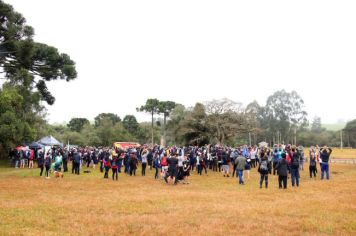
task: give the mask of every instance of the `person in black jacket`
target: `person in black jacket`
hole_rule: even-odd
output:
[[[282,182],[283,184],[283,188],[286,189],[287,189],[287,184],[288,168],[288,164],[286,160],[286,155],[287,154],[283,153],[281,155],[282,158],[277,162],[276,166],[275,166],[277,171],[279,184],[279,187],[281,190],[282,186]]]
[[[41,172],[40,170],[40,176],[42,176],[44,168],[44,155],[42,150],[40,151],[39,152],[37,160],[38,168],[40,168]]]
[[[291,171],[292,187],[296,186],[299,187],[299,177],[300,179],[299,171],[299,167],[300,153],[296,148],[292,147],[291,165]]]
[[[81,158],[79,153],[78,153],[76,149],[75,148],[73,156],[74,170],[75,174],[79,175],[81,173],[79,172],[80,166],[80,162]]]
[[[67,172],[68,170],[68,151],[63,151],[62,155],[63,157],[62,162],[63,160],[63,172]]]

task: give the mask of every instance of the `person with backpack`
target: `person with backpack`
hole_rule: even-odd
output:
[[[309,169],[310,177],[311,179],[314,174],[314,178],[316,178],[317,168],[317,156],[315,151],[313,150],[310,151],[310,155],[309,160],[310,158],[309,165]]]
[[[299,179],[300,177],[299,172],[299,168],[300,154],[298,150],[293,146],[292,148],[291,165],[291,173],[292,187],[296,186],[299,187]]]
[[[277,175],[278,175],[279,189],[281,189],[283,184],[283,189],[287,189],[287,185],[288,169],[288,164],[286,160],[286,155],[287,154],[283,153],[281,154],[281,158],[276,165]]]
[[[268,156],[266,151],[263,147],[260,152],[260,159],[259,164],[258,171],[260,174],[260,188],[262,188],[263,182],[264,180],[265,182],[265,188],[268,188],[268,176],[270,168],[270,164],[268,161]]]
[[[37,160],[37,164],[39,169],[40,167],[40,176],[42,176],[44,168],[44,157],[42,149],[41,151],[40,149],[39,154]]]
[[[45,173],[46,179],[47,179],[51,178],[49,176],[49,172],[51,165],[51,156],[49,152],[50,151],[48,151],[45,156],[44,163],[46,171]]]
[[[329,180],[329,159],[332,152],[332,149],[326,146],[325,146],[320,150],[321,168],[321,180],[325,179],[324,178],[324,172],[326,175],[326,179]]]

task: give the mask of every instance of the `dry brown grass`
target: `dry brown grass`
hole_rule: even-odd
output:
[[[276,176],[270,176],[270,189],[259,189],[259,176],[256,170],[252,170],[251,179],[243,186],[239,186],[235,178],[224,178],[219,174],[210,172],[208,176],[193,175],[190,185],[167,186],[162,180],[153,180],[154,172],[149,170],[146,177],[130,177],[120,173],[118,182],[103,179],[99,172],[77,176],[66,174],[63,179],[46,179],[38,177],[38,169],[30,170],[0,169],[0,235],[177,235],[283,235],[356,235],[356,165],[331,164],[331,181],[310,180],[306,170],[302,172],[301,184],[300,188],[291,188],[289,178],[287,190],[279,190]]]
[[[331,156],[333,158],[341,158],[350,159],[348,158],[355,159],[356,157],[356,149],[346,149],[334,148],[332,153]]]

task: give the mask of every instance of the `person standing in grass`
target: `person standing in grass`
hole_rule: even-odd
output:
[[[281,156],[282,157],[276,165],[277,175],[278,175],[279,189],[281,189],[283,183],[283,188],[286,189],[287,189],[287,184],[288,168],[288,164],[286,160],[286,154],[284,153],[282,153]]]
[[[310,154],[309,160],[310,158],[309,165],[309,169],[310,177],[311,179],[314,174],[314,178],[316,178],[317,168],[317,156],[315,150],[311,149]]]
[[[40,149],[37,160],[38,168],[40,168],[40,176],[42,176],[44,168],[44,157],[42,149],[41,151]]]
[[[45,174],[46,178],[49,179],[49,172],[51,165],[51,156],[49,152],[50,151],[48,151],[45,156],[44,163],[46,171]]]
[[[177,175],[178,171],[177,168],[178,164],[178,160],[177,155],[178,155],[175,151],[171,156],[171,157],[167,159],[168,167],[168,171],[164,178],[165,182],[168,183],[168,182],[167,178],[170,177],[174,184],[177,184]]]
[[[112,179],[113,181],[116,177],[116,182],[118,179],[118,157],[116,154],[113,158],[112,162],[111,160],[112,175]]]
[[[223,151],[222,156],[222,162],[223,176],[229,177],[229,166],[228,159],[229,157],[226,151]]]
[[[246,158],[244,156],[240,155],[236,158],[235,162],[236,168],[236,173],[237,171],[236,175],[239,179],[239,183],[240,185],[244,185],[243,174],[243,173],[245,166],[246,162]]]
[[[321,178],[323,181],[324,177],[324,172],[326,175],[326,179],[329,180],[329,159],[332,152],[332,149],[326,146],[325,146],[320,150],[321,168]]]
[[[134,175],[135,177],[136,173],[137,165],[138,165],[137,152],[136,150],[132,150],[130,156],[129,162],[130,172],[130,176]]]
[[[183,166],[183,184],[189,184],[190,168],[190,162],[187,156],[184,157]]]
[[[292,187],[296,186],[299,187],[299,179],[300,177],[299,172],[300,162],[299,164],[300,158],[300,154],[298,150],[293,146],[292,148],[291,155],[291,171]]]
[[[144,150],[141,157],[142,168],[141,172],[142,176],[145,176],[147,164],[147,160],[148,152],[147,150]]]
[[[106,152],[105,155],[103,162],[105,170],[104,177],[104,178],[108,178],[109,171],[111,167],[110,152]]]
[[[76,150],[78,149],[74,149],[73,157],[73,161],[74,169],[75,174],[79,175],[80,173],[80,167],[81,157],[78,151]]]
[[[159,176],[161,167],[160,158],[158,153],[157,151],[154,155],[153,166],[154,164],[155,172],[155,179],[159,179]]]
[[[264,147],[260,152],[260,158],[258,170],[260,174],[260,188],[262,188],[263,182],[264,180],[265,184],[265,187],[268,188],[268,176],[270,168],[270,164],[268,160],[268,156],[266,151]]]

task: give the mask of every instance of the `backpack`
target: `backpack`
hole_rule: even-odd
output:
[[[262,171],[268,171],[268,165],[267,160],[263,160],[262,162],[261,160],[260,169]]]
[[[292,160],[292,166],[297,167],[299,167],[299,158],[297,157],[293,157]]]

